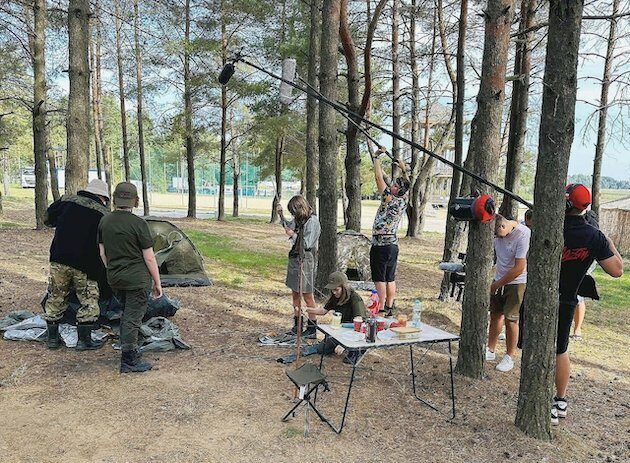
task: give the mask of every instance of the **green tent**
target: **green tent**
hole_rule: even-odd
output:
[[[163,287],[181,286],[210,286],[211,282],[204,269],[202,256],[184,232],[172,223],[161,218],[151,217],[145,217],[154,238],[154,250]]]

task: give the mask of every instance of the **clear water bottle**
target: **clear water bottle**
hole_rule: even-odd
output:
[[[411,326],[418,328],[421,328],[422,324],[421,319],[421,310],[422,312],[421,302],[418,298],[414,302],[412,309],[412,315]]]

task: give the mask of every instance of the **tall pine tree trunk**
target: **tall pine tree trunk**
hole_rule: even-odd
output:
[[[221,116],[220,149],[220,174],[219,187],[218,210],[217,220],[221,221],[225,220],[225,192],[227,153],[227,118],[228,104],[227,85],[221,86]],[[225,66],[227,62],[227,37],[225,20],[224,15],[224,4],[222,0],[221,5],[221,46],[222,66]]]
[[[400,133],[400,68],[399,45],[399,40],[400,0],[393,0],[392,13],[392,46],[391,50],[392,64],[392,131],[396,133]],[[397,138],[392,140],[392,157],[397,160],[401,155],[400,148],[400,142]],[[399,169],[396,163],[392,163],[392,179],[396,178]]]
[[[28,38],[31,51],[34,82],[33,83],[33,97],[34,105],[32,111],[33,137],[34,147],[35,191],[35,202],[36,230],[45,228],[44,221],[47,205],[48,186],[46,165],[48,145],[47,126],[47,92],[45,70],[45,55],[46,7],[46,0],[35,0],[33,4],[34,21],[33,34]]]
[[[511,21],[513,16],[513,0],[489,0],[484,11],[485,23],[485,32],[481,82],[477,98],[478,108],[472,123],[468,157],[474,159],[475,172],[482,177],[492,181],[497,177],[496,166],[499,162],[500,148],[500,132],[505,94],[505,82]],[[462,309],[462,318],[457,366],[458,373],[473,378],[482,378],[487,337],[487,319],[491,283],[493,223],[482,223],[474,221],[469,223],[467,267],[475,270],[466,272],[465,287]],[[487,185],[475,181],[471,183],[472,190],[478,190],[482,193],[493,193]]]
[[[103,114],[102,105],[102,68],[101,64],[102,50],[102,28],[100,4],[100,0],[96,0],[95,5],[96,29],[95,58],[95,72],[94,77],[96,84],[96,90],[95,107],[98,123],[100,129],[98,134],[100,139],[101,155],[105,177],[104,178],[107,183],[110,191],[112,187],[112,175],[109,149],[106,145],[106,140],[104,132]]]
[[[526,317],[523,333],[523,346],[516,426],[529,436],[544,440],[551,440],[550,409],[554,378],[555,345],[557,329],[560,263],[563,244],[563,226],[565,214],[565,186],[572,143],[574,135],[578,56],[583,5],[583,1],[550,0],[546,59],[543,83],[543,96],[539,137],[539,147],[534,194],[535,207],[533,218],[536,225],[533,230],[528,258],[528,276],[524,313]]]
[[[467,18],[468,12],[468,0],[461,0],[460,7],[460,14],[458,28],[458,38],[456,60],[456,98],[455,107],[456,115],[455,119],[454,162],[458,165],[462,165],[463,159],[464,110],[465,88],[465,75],[464,52],[466,41]],[[463,223],[454,220],[451,214],[447,214],[443,255],[442,260],[448,262],[457,256],[463,233]],[[462,175],[460,171],[452,168],[452,174],[449,204],[460,194],[460,190]],[[449,274],[445,273],[441,283],[439,299],[444,301],[448,295],[449,283]]]
[[[184,61],[184,87],[185,139],[188,181],[188,206],[187,217],[192,218],[196,218],[196,196],[194,155],[194,144],[192,118],[193,109],[192,98],[192,89],[190,65],[190,0],[185,0],[185,38]]]
[[[328,105],[321,105],[319,113],[319,160],[320,212],[321,232],[319,246],[316,285],[321,291],[328,281],[328,276],[337,269],[337,160],[336,117],[335,110]],[[320,89],[323,96],[333,101],[337,99],[337,65],[338,37],[340,13],[340,0],[323,0],[321,50]]]
[[[510,114],[506,169],[505,178],[505,189],[517,192],[523,163],[527,129],[529,94],[529,87],[531,68],[531,49],[533,32],[528,32],[518,37],[516,44],[516,50],[514,68],[514,74],[517,79],[513,81]],[[533,26],[535,14],[537,7],[537,0],[521,0],[521,16],[519,28],[519,32],[528,30]],[[518,203],[510,197],[504,195],[499,212],[504,216],[516,219],[518,215]]]
[[[411,7],[412,10],[410,20],[409,45],[411,76],[411,132],[410,136],[413,143],[417,143],[419,134],[419,102],[420,98],[419,77],[417,58],[416,45],[417,36],[416,32],[417,0],[411,0]],[[418,212],[413,203],[414,190],[418,175],[422,162],[417,149],[411,146],[411,161],[410,165],[412,182],[411,187],[411,200],[407,206],[408,227],[406,236],[411,237],[415,236],[415,231],[412,224],[418,223]]]
[[[316,97],[307,94],[306,111],[306,199],[316,213],[317,210],[318,165],[318,130],[317,126],[318,110],[318,103]],[[319,89],[319,81],[318,77],[321,30],[321,0],[311,0],[310,5],[310,22],[307,79],[310,86],[315,89]]]
[[[346,131],[345,182],[345,189],[347,204],[344,213],[346,229],[360,232],[361,228],[361,174],[360,170],[361,162],[357,126],[348,120]],[[353,112],[358,113],[360,104],[359,95],[359,76],[354,42],[351,35],[348,19],[348,0],[340,0],[340,38],[347,66],[348,108]],[[361,123],[357,119],[355,123]]]
[[[135,50],[136,70],[137,92],[137,108],[138,130],[139,155],[140,161],[140,168],[142,185],[143,205],[143,212],[145,216],[150,215],[148,188],[148,182],[146,170],[144,135],[143,112],[143,97],[142,74],[142,62],[140,46],[139,13],[139,9],[138,0],[134,0],[134,32]]]
[[[89,133],[89,124],[90,116],[89,105],[90,101],[88,49],[89,45],[89,0],[70,0],[68,8],[69,90],[67,124],[67,157],[65,173],[65,194],[73,194],[85,187],[88,179]]]
[[[610,19],[610,24],[609,35],[607,45],[607,50],[604,63],[604,71],[602,81],[599,111],[598,127],[593,170],[592,183],[592,204],[591,208],[599,217],[601,178],[601,167],[604,153],[606,132],[608,105],[608,98],[615,47],[616,37],[617,20],[615,17],[618,13],[620,0],[614,0],[613,3],[612,19]]]
[[[92,17],[90,23],[90,51],[89,55],[90,61],[91,77],[90,81],[91,101],[91,112],[92,132],[94,140],[94,147],[97,172],[97,176],[100,180],[104,178],[101,160],[101,152],[102,150],[100,145],[101,139],[99,132],[100,132],[100,128],[98,116],[97,91],[97,80],[95,75],[96,63],[96,47],[93,35],[93,25],[94,17]]]
[[[124,177],[125,181],[130,181],[130,169],[127,128],[127,120],[125,102],[125,93],[124,74],[122,48],[122,26],[120,0],[115,0],[116,30],[116,48],[119,95],[121,119],[123,158]]]

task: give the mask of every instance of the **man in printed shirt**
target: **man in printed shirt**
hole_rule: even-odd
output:
[[[374,221],[372,233],[372,246],[370,252],[370,262],[372,278],[379,296],[379,310],[389,317],[392,313],[396,289],[395,277],[398,253],[398,240],[396,234],[402,215],[406,212],[407,200],[407,194],[410,184],[404,161],[396,160],[403,176],[396,178],[390,187],[385,183],[382,167],[378,156],[386,151],[382,147],[374,154],[374,170],[377,189],[381,195],[381,202]]]
[[[571,184],[566,187],[566,211],[564,227],[564,242],[559,283],[559,304],[555,376],[556,394],[553,400],[551,414],[551,425],[559,425],[559,418],[567,417],[567,404],[566,395],[570,374],[570,360],[568,354],[569,335],[577,302],[578,290],[591,264],[596,260],[604,271],[616,279],[623,275],[623,261],[613,242],[597,228],[587,222],[584,212],[591,203],[591,192],[582,184]]]

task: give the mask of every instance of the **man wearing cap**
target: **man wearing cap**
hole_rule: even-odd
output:
[[[106,183],[98,178],[90,182],[86,188],[75,195],[65,195],[50,205],[46,212],[45,222],[47,226],[57,228],[50,248],[50,271],[48,295],[45,305],[45,317],[47,324],[47,346],[51,349],[61,348],[62,342],[59,332],[59,323],[63,316],[67,307],[66,297],[73,287],[81,305],[77,312],[77,325],[78,337],[77,350],[91,350],[101,347],[102,343],[92,342],[91,332],[94,328],[100,313],[98,304],[99,294],[99,282],[105,286],[105,270],[100,258],[96,244],[97,230],[102,217],[108,214],[109,189]]]
[[[395,278],[399,248],[396,233],[402,217],[406,210],[407,202],[407,194],[410,184],[404,161],[400,159],[396,162],[404,175],[395,179],[391,186],[387,185],[378,156],[386,151],[381,146],[374,156],[374,170],[377,189],[381,196],[381,202],[373,223],[372,236],[372,245],[370,251],[371,276],[379,296],[379,310],[389,317],[392,313],[396,291]]]
[[[613,242],[598,229],[587,222],[584,212],[591,203],[591,193],[583,184],[570,184],[565,189],[566,209],[564,228],[564,245],[562,256],[560,275],[559,306],[555,379],[556,395],[553,400],[551,414],[551,423],[555,425],[559,424],[559,418],[567,417],[567,405],[566,394],[570,373],[570,362],[568,354],[569,335],[577,302],[578,289],[592,263],[596,259],[604,271],[615,278],[621,277],[623,273],[623,261]]]
[[[123,313],[121,323],[120,342],[122,351],[120,373],[145,372],[152,368],[151,364],[142,360],[138,344],[138,332],[147,309],[149,289],[152,283],[152,294],[156,299],[162,296],[161,281],[153,249],[153,239],[146,221],[132,213],[133,208],[138,206],[139,200],[136,186],[128,182],[122,182],[117,185],[113,194],[114,211],[102,220],[98,229],[98,240],[101,258],[107,269],[107,280],[123,306]]]

